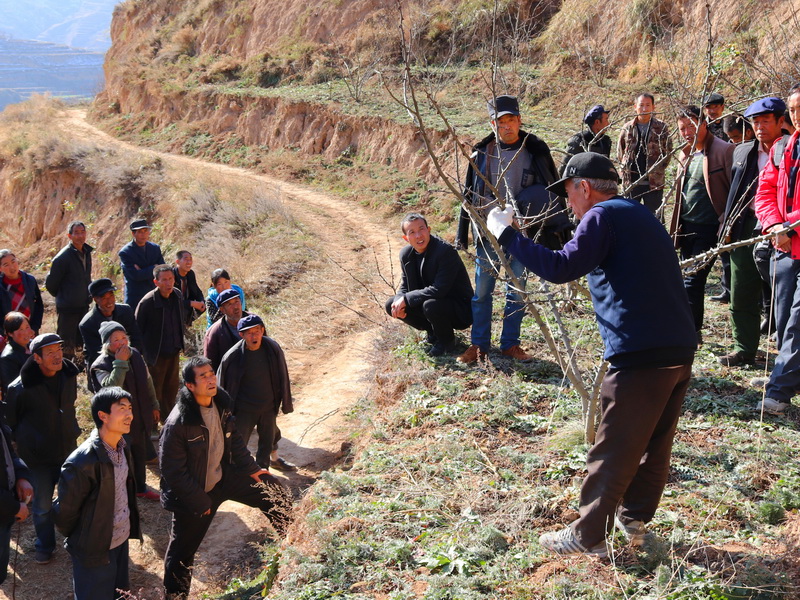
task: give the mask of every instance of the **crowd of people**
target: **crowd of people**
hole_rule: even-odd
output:
[[[762,333],[776,334],[779,354],[769,380],[751,382],[766,387],[759,411],[783,415],[800,385],[800,238],[790,226],[800,222],[800,210],[793,201],[798,185],[800,135],[790,124],[800,119],[800,83],[789,91],[787,101],[770,96],[752,102],[742,115],[726,114],[723,95],[708,93],[701,106],[680,105],[671,117],[657,113],[654,95],[644,92],[635,98],[633,118],[622,125],[613,164],[609,112],[603,105],[593,105],[584,118],[585,129],[568,139],[566,157],[558,171],[546,142],[523,129],[517,97],[497,96],[487,104],[492,133],[474,146],[467,171],[455,247],[433,235],[423,214],[409,213],[400,223],[407,246],[400,253],[402,280],[396,294],[386,300],[386,313],[427,334],[428,354],[440,357],[458,348],[454,330],[471,328],[470,345],[456,360],[467,365],[490,358],[492,293],[504,263],[508,281],[499,343],[501,354],[522,362],[532,358],[519,344],[527,273],[557,284],[586,276],[609,366],[600,390],[601,416],[595,442],[587,455],[587,475],[581,487],[579,518],[568,527],[541,535],[540,545],[558,554],[607,554],[607,534],[617,526],[632,544],[642,544],[666,484],[673,441],[697,346],[702,345],[707,279],[716,255],[707,251],[728,242],[774,233],[771,244],[743,245],[723,254],[723,293],[711,299],[729,303],[733,349],[717,358],[727,368],[754,364]],[[456,250],[466,248],[470,229],[475,246],[475,289]],[[678,165],[673,196],[665,198],[667,166],[676,153]],[[676,251],[683,259],[711,256],[682,272]],[[665,207],[672,206],[672,221],[664,223]],[[566,198],[574,219],[566,218]],[[680,143],[673,143],[672,123]]]
[[[132,240],[119,251],[126,303],[117,303],[115,282],[107,278],[92,279],[92,248],[87,242],[87,226],[79,220],[68,224],[68,243],[54,256],[44,287],[55,299],[56,332],[43,330],[44,305],[37,280],[21,268],[13,250],[0,250],[1,391],[0,443],[5,475],[0,482],[0,584],[7,576],[11,526],[31,514],[35,533],[34,562],[48,565],[56,550],[56,529],[63,535],[71,558],[75,600],[109,600],[123,597],[129,588],[128,539],[142,539],[137,501],[157,501],[172,514],[170,536],[164,559],[164,589],[167,599],[188,598],[194,557],[221,502],[230,499],[261,509],[281,536],[291,520],[291,495],[269,470],[295,471],[297,467],[278,454],[277,414],[293,412],[290,380],[283,349],[267,333],[261,317],[244,311],[244,292],[223,269],[214,270],[207,299],[198,286],[190,251],[177,251],[173,264],[166,264],[160,247],[150,240],[151,226],[142,218],[130,222]],[[76,413],[80,377],[85,376],[91,398],[91,414],[95,427],[79,447],[81,432]],[[188,328],[204,313],[209,313],[202,356],[186,356]],[[160,492],[147,486],[146,463],[157,460],[160,468]],[[255,429],[259,437],[255,458],[247,446]],[[85,371],[75,365],[84,359]]]

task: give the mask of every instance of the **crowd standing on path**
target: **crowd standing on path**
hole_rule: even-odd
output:
[[[56,551],[56,528],[63,534],[73,569],[73,592],[76,600],[110,600],[120,598],[129,589],[128,539],[142,539],[137,501],[158,501],[174,515],[165,560],[164,590],[170,600],[188,598],[194,555],[220,502],[230,498],[261,509],[281,536],[291,520],[291,495],[268,470],[296,471],[297,467],[278,454],[279,429],[275,417],[293,410],[290,381],[283,350],[267,333],[260,316],[242,312],[244,293],[223,268],[213,271],[214,300],[206,301],[198,285],[190,251],[178,251],[174,265],[164,264],[160,247],[149,240],[151,228],[146,219],[136,219],[129,225],[134,239],[119,251],[127,304],[117,303],[115,283],[107,278],[92,279],[91,248],[85,223],[76,220],[67,226],[68,243],[54,258],[44,286],[56,299],[57,333],[41,332],[44,307],[36,279],[21,269],[13,251],[0,249],[0,303],[2,324],[0,445],[4,477],[0,477],[0,584],[5,577],[9,556],[11,523],[26,519],[30,509],[36,535],[33,560],[42,566],[51,562]],[[180,364],[189,328],[211,303],[218,321],[207,331],[205,351],[215,357],[188,357],[181,387]],[[87,386],[93,393],[91,412],[95,427],[81,446],[76,448],[81,433],[76,415],[79,369],[73,359],[85,359]],[[161,492],[146,486],[146,463],[157,458],[161,469]],[[233,399],[216,382],[219,363],[226,365],[219,377],[231,383]],[[246,448],[254,428],[260,437],[255,459]],[[160,421],[159,454],[151,443]]]

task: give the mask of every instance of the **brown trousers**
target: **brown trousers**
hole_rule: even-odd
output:
[[[590,548],[600,543],[613,527],[615,512],[624,523],[636,520],[649,523],[657,509],[669,472],[672,444],[683,402],[691,376],[691,363],[674,367],[612,370],[606,375],[601,388],[601,419],[595,442],[587,456],[588,474],[582,485],[580,496],[580,518],[571,525],[583,547]]]

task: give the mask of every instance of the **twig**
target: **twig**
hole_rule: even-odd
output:
[[[316,419],[306,427],[300,436],[296,443],[297,445],[301,444],[306,434],[312,429],[326,420],[330,417],[339,412],[340,408],[336,408],[321,416]]]

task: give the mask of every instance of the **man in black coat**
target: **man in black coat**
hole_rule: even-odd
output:
[[[117,303],[114,292],[118,289],[109,278],[100,278],[89,285],[88,290],[95,303],[94,307],[82,318],[79,326],[84,342],[84,355],[87,367],[87,373],[100,354],[102,346],[99,330],[102,322],[113,321],[120,323],[129,335],[130,345],[141,352],[143,348],[141,334],[135,318],[134,309],[126,304]],[[97,391],[93,386],[93,380],[89,376],[88,381],[90,391]]]
[[[76,441],[80,431],[76,418],[75,403],[77,396],[77,376],[80,371],[73,363],[63,358],[62,341],[57,334],[47,333],[36,336],[30,345],[32,355],[22,368],[20,376],[9,385],[5,408],[7,422],[14,432],[18,453],[30,469],[34,493],[32,509],[36,538],[34,560],[41,565],[49,563],[55,550],[55,529],[51,514],[53,495],[63,462],[76,447]]]
[[[79,323],[88,310],[90,302],[88,287],[92,280],[92,247],[85,243],[87,234],[85,224],[80,221],[74,221],[69,224],[67,233],[70,243],[63,247],[52,261],[51,268],[45,280],[45,288],[56,299],[57,325],[57,332],[64,341],[64,353],[66,358],[73,359],[76,348],[82,347],[83,343],[79,329]]]
[[[562,177],[568,162],[574,155],[585,152],[594,152],[610,157],[612,142],[609,136],[605,133],[609,126],[609,111],[605,109],[603,105],[595,105],[586,114],[584,121],[588,129],[574,134],[568,141],[565,155],[559,172]]]
[[[162,420],[166,418],[174,405],[179,386],[179,361],[180,353],[184,348],[184,320],[182,294],[174,287],[175,279],[171,267],[167,265],[158,265],[153,271],[155,289],[145,294],[135,311],[136,321],[143,336],[143,347],[141,352],[150,372],[161,409]]]
[[[265,469],[259,467],[249,452],[236,428],[230,398],[226,392],[217,386],[216,376],[208,359],[204,357],[192,357],[183,368],[184,386],[181,390],[176,404],[166,421],[161,433],[159,455],[161,476],[162,506],[173,513],[168,547],[165,554],[164,587],[168,600],[186,600],[190,590],[194,557],[220,504],[227,499],[260,509],[269,519],[279,535],[284,535],[291,518],[291,499],[279,482]]]
[[[265,468],[272,468],[283,471],[296,471],[297,467],[278,455],[278,443],[281,438],[281,432],[277,425],[277,417],[281,409],[285,415],[294,411],[289,376],[284,353],[277,341],[266,336],[264,323],[258,315],[248,315],[240,320],[237,327],[241,340],[225,353],[217,372],[219,384],[227,390],[233,401],[237,428],[247,446],[253,431],[257,427],[258,437],[257,463]]]
[[[432,237],[426,219],[419,213],[410,213],[401,220],[402,237],[409,244],[400,251],[402,278],[397,294],[387,300],[385,307],[388,314],[419,330],[426,331],[431,346],[427,353],[432,356],[439,356],[455,347],[454,329],[465,329],[472,324],[472,313],[471,302],[473,291],[466,269],[457,251],[449,244],[437,237]]]
[[[202,291],[199,287],[196,281],[196,273],[192,270],[193,262],[193,258],[191,253],[185,250],[181,250],[176,253],[176,261],[173,271],[175,278],[176,288],[180,290],[183,296],[184,306],[184,317],[186,326],[189,327],[206,309],[205,299]]]
[[[10,542],[12,525],[17,521],[24,521],[29,514],[28,503],[33,498],[33,488],[29,482],[30,473],[24,462],[17,456],[12,443],[11,429],[0,419],[0,585],[6,580],[10,549]]]
[[[128,597],[124,592],[129,590],[129,566],[128,539],[141,539],[138,509],[135,498],[131,455],[122,436],[130,431],[133,415],[130,395],[120,387],[103,388],[91,401],[91,414],[97,428],[90,435],[68,458],[63,466],[58,483],[58,497],[53,506],[53,518],[59,530],[66,538],[66,546],[73,562],[73,591],[76,600],[113,599]]]

